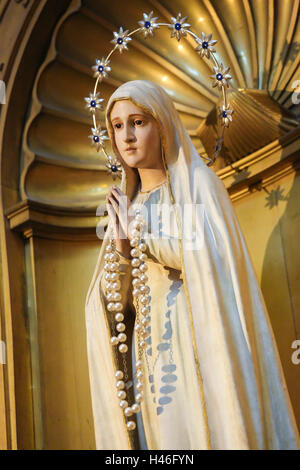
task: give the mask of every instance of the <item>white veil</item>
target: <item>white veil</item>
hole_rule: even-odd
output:
[[[205,163],[198,154],[180,119],[171,99],[161,87],[149,81],[137,80],[123,84],[110,97],[106,111],[106,121],[109,134],[113,138],[111,126],[108,117],[114,101],[121,99],[130,99],[139,106],[143,107],[155,117],[159,124],[163,145],[163,158],[167,174],[169,192],[172,202],[182,208],[187,204],[203,204],[204,212],[203,230],[204,242],[199,249],[193,250],[181,243],[181,264],[185,291],[188,304],[191,339],[202,401],[194,405],[201,407],[203,419],[199,424],[199,431],[203,436],[203,449],[219,448],[219,442],[228,443],[234,448],[269,449],[300,449],[300,440],[269,317],[246,244],[230,199],[222,181]],[[99,280],[104,262],[104,253],[112,228],[109,222],[86,299],[86,319],[89,368],[97,449],[131,449],[133,445],[125,426],[125,421],[115,392],[114,365],[106,314],[99,290]],[[127,167],[122,173],[121,190],[131,199],[136,193],[138,181],[137,171]],[[181,220],[177,217],[179,233],[182,233]]]

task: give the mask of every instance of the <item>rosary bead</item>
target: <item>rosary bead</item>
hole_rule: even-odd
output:
[[[137,360],[139,361],[136,361],[136,368],[138,369],[142,367],[143,365],[142,361],[141,360]]]
[[[140,403],[143,399],[143,393],[141,390],[136,396],[135,398],[136,402]]]
[[[121,300],[121,298],[122,298],[120,293],[118,292],[114,292],[113,295],[113,301],[117,302]]]
[[[128,421],[127,424],[127,429],[130,430],[134,430],[136,427],[136,423],[133,421]]]
[[[147,275],[143,273],[144,274],[141,274],[140,278],[141,282],[146,283],[148,281],[148,277]]]
[[[148,329],[144,331],[143,335],[144,339],[146,339],[150,336],[150,332]]]
[[[109,271],[110,269],[110,263],[106,262],[104,265],[104,269],[105,271]]]
[[[121,400],[120,403],[120,407],[123,408],[124,408],[128,407],[128,402],[125,400]]]
[[[123,332],[126,328],[126,327],[124,323],[120,322],[121,323],[117,323],[116,328],[118,332]]]
[[[118,255],[117,257],[115,253],[110,253],[109,256],[109,260],[110,262],[117,261],[118,259]]]
[[[130,240],[130,244],[132,247],[136,247],[139,243],[139,239],[136,237],[135,237]]]
[[[109,259],[110,254],[109,253],[105,253],[104,256],[104,260],[106,261],[110,260]]]
[[[110,280],[115,281],[116,279],[117,281],[119,277],[119,273],[117,272],[113,272],[111,273],[110,274]]]
[[[138,403],[134,403],[131,407],[131,408],[133,412],[134,413],[138,413],[140,410],[140,405]]]
[[[116,387],[119,391],[120,390],[124,389],[125,385],[125,382],[122,380],[118,380],[116,384]]]
[[[140,287],[140,292],[143,294],[147,294],[151,291],[150,290],[149,286],[143,285]]]
[[[110,282],[106,282],[105,287],[107,290],[108,290],[112,289],[112,282],[108,281]]]
[[[116,302],[115,305],[115,310],[118,311],[123,310],[123,304],[119,302]]]
[[[139,267],[141,263],[142,262],[138,259],[140,258],[133,258],[131,261],[131,265],[135,268]]]
[[[119,280],[117,280],[111,283],[111,288],[114,290],[120,290],[121,284]]]
[[[122,380],[124,375],[122,371],[121,370],[117,370],[115,374],[116,379],[121,380]]]
[[[142,375],[144,375],[142,370],[138,370],[136,374],[137,378],[140,379],[144,376]]]
[[[122,322],[124,320],[124,316],[123,314],[119,312],[120,313],[116,313],[115,318],[116,321],[118,322]]]
[[[144,328],[141,332],[142,335],[145,340],[149,335],[151,333],[146,329]]]
[[[143,306],[141,310],[142,315],[144,315],[144,316],[149,314],[150,313],[150,309],[149,306]]]
[[[131,408],[132,407],[126,407],[124,411],[125,416],[130,417],[128,416],[132,416],[133,412]]]
[[[110,302],[114,301],[113,294],[112,292],[109,292],[106,296],[107,301]]]
[[[138,257],[139,255],[139,250],[136,248],[132,248],[130,252],[130,254],[134,259],[134,257]]]
[[[136,332],[140,331],[141,329],[141,324],[140,323],[136,323],[135,327],[134,328]]]
[[[127,338],[126,334],[124,333],[120,333],[118,336],[119,343],[120,342],[125,342]]]
[[[139,344],[140,348],[145,348],[147,345],[147,343],[143,340],[141,340]]]
[[[134,268],[132,271],[132,276],[135,277],[139,277],[140,275],[140,270],[138,268]]]
[[[149,324],[149,319],[146,317],[145,317],[141,320],[141,324],[145,327]]]
[[[140,301],[143,305],[147,305],[148,302],[149,304],[150,298],[150,297],[146,295],[143,295],[140,300]]]
[[[150,328],[143,328],[142,333],[141,331],[142,339],[145,341],[147,341],[148,337],[149,338],[151,331],[150,333]]]
[[[140,279],[138,278],[134,278],[132,281],[133,288],[134,286],[135,288],[139,286],[141,283]]]
[[[104,275],[104,279],[107,281],[111,281],[111,274],[108,272],[107,271]]]
[[[126,392],[123,390],[119,390],[117,394],[118,398],[121,400],[125,399],[126,397]]]
[[[118,270],[119,268],[118,264],[114,262],[113,262],[111,263],[110,264],[110,271],[111,271],[113,272]]]
[[[148,266],[144,263],[141,263],[139,266],[140,271],[143,273],[147,271],[148,270]]]
[[[109,302],[107,305],[107,310],[111,312],[115,310],[115,303],[113,302]]]
[[[141,293],[139,289],[137,288],[135,288],[132,292],[133,297],[138,297]]]
[[[140,261],[144,262],[147,261],[148,257],[146,254],[147,253],[142,253],[139,257]]]
[[[117,345],[119,342],[118,338],[116,336],[112,336],[110,340],[110,341],[112,345]]]
[[[106,252],[109,253],[112,251],[112,246],[109,244],[108,244],[105,249]]]
[[[119,351],[122,353],[126,353],[128,350],[128,346],[126,344],[123,344],[119,345]]]

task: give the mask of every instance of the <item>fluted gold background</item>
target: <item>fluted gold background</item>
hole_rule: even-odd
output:
[[[5,290],[1,303],[7,307],[2,317],[12,366],[7,377],[5,369],[1,399],[16,406],[3,406],[3,419],[7,421],[8,447],[56,449],[91,449],[95,447],[88,377],[85,336],[84,300],[101,244],[94,233],[96,224],[106,225],[107,218],[95,216],[97,207],[103,206],[106,194],[113,181],[106,173],[104,155],[96,152],[89,139],[91,121],[83,100],[93,89],[94,81],[91,66],[111,49],[112,32],[120,28],[135,29],[143,14],[151,11],[166,23],[179,12],[187,16],[194,32],[212,33],[216,40],[217,59],[231,68],[232,81],[228,96],[235,111],[233,124],[225,135],[224,149],[213,168],[223,180],[232,198],[253,259],[269,311],[296,416],[300,428],[300,366],[291,362],[291,342],[300,337],[299,296],[300,260],[297,239],[300,229],[299,192],[299,152],[300,134],[299,105],[292,103],[293,82],[299,77],[300,39],[299,0],[242,0],[138,1],[66,0],[60,11],[54,9],[38,16],[35,9],[47,10],[50,1],[30,2],[25,33],[34,21],[40,32],[25,40],[32,57],[26,56],[27,72],[37,70],[25,81],[30,89],[14,102],[13,93],[7,103],[7,117],[0,115],[3,133],[1,186],[2,204],[2,241],[1,252]],[[115,52],[111,61],[112,72],[100,87],[106,101],[117,86],[128,80],[147,79],[162,85],[170,95],[199,153],[205,156],[213,154],[216,136],[216,107],[220,95],[211,86],[209,63],[195,52],[193,41],[170,39],[170,31],[162,26],[151,40],[137,34],[128,46],[131,51]],[[11,58],[18,66],[11,76],[18,88],[24,82],[17,70],[26,70],[15,53],[25,57],[25,45],[13,51]],[[7,18],[6,31],[13,28],[18,5],[11,1],[3,21]],[[39,55],[34,53],[43,34],[45,38]],[[50,17],[54,28],[46,30]],[[100,112],[100,121],[104,126],[104,114]]]
[[[91,119],[83,104],[83,97],[93,90],[94,82],[91,66],[112,49],[112,32],[118,30],[120,25],[129,30],[136,29],[138,20],[142,18],[142,13],[152,11],[163,22],[169,22],[171,16],[180,11],[187,15],[192,30],[199,34],[212,32],[216,40],[217,60],[231,67],[233,93],[231,99],[235,112],[235,121],[225,138],[226,151],[214,166],[217,170],[247,155],[295,128],[299,124],[291,112],[294,106],[291,101],[292,83],[296,76],[295,63],[299,62],[300,29],[298,15],[300,1],[290,0],[276,1],[220,0],[189,1],[186,5],[179,1],[130,1],[123,8],[119,1],[82,0],[82,6],[62,22],[53,39],[53,54],[45,62],[37,83],[34,98],[42,108],[38,113],[32,113],[26,141],[29,164],[23,166],[22,191],[30,199],[63,207],[94,208],[104,200],[107,189],[112,182],[106,175],[104,154],[97,154],[87,138],[90,132]],[[201,59],[194,49],[194,39],[170,40],[170,31],[162,26],[151,40],[138,33],[129,44],[130,51],[114,52],[111,61],[112,71],[100,88],[106,101],[116,86],[128,80],[149,79],[163,86],[171,96],[199,153],[212,155],[215,144],[215,127],[207,118],[220,98],[217,90],[212,88],[210,79],[211,65],[207,58]],[[102,111],[99,122],[105,119]]]

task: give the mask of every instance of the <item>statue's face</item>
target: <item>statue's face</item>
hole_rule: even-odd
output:
[[[110,119],[114,133],[115,144],[119,153],[129,167],[140,168],[162,168],[160,135],[157,121],[149,114],[129,100],[120,100],[115,102],[110,114]]]

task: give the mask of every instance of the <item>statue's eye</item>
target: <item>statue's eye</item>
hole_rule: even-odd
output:
[[[136,119],[135,124],[140,125],[144,122],[141,120],[137,120]]]
[[[118,129],[122,126],[120,125],[122,124],[118,123],[117,124],[116,123],[114,127]]]

